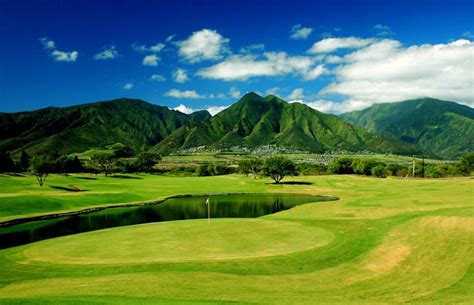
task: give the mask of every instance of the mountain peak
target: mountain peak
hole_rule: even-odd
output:
[[[245,100],[256,99],[264,99],[261,96],[254,92],[249,92],[245,94],[244,94],[239,101]]]

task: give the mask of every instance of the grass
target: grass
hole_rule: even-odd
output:
[[[471,178],[425,180],[395,179],[380,179],[350,176],[318,176],[287,179],[313,183],[309,185],[270,185],[266,179],[253,179],[235,175],[199,178],[182,178],[145,175],[138,179],[98,178],[98,180],[85,180],[78,177],[51,177],[50,185],[66,186],[72,183],[87,192],[74,192],[48,188],[38,189],[29,178],[1,177],[0,210],[3,218],[14,218],[25,214],[14,213],[17,208],[27,214],[42,213],[41,203],[62,201],[56,207],[50,205],[46,212],[78,209],[92,205],[155,199],[174,194],[216,192],[288,192],[336,195],[341,201],[306,204],[275,214],[255,219],[215,219],[209,226],[206,220],[181,221],[130,226],[62,237],[0,251],[0,304],[41,303],[219,304],[226,303],[310,304],[321,303],[351,304],[356,303],[379,304],[397,303],[470,304],[474,303],[474,186]],[[25,202],[25,196],[33,199]],[[10,203],[13,207],[4,209]]]

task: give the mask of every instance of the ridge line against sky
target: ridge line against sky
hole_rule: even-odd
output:
[[[293,102],[298,101],[324,112],[338,113],[365,108],[373,104],[423,97],[433,97],[474,106],[474,56],[473,1],[439,1],[391,2],[361,1],[328,3],[316,1],[275,1],[273,7],[267,8],[269,18],[235,19],[245,11],[255,17],[265,11],[264,1],[219,2],[215,1],[179,1],[175,3],[139,1],[129,5],[119,0],[114,8],[83,1],[40,1],[36,3],[2,1],[0,7],[0,31],[9,43],[0,49],[0,96],[2,112],[29,110],[50,106],[64,106],[125,96],[142,99],[187,113],[204,108],[215,114],[234,102],[245,92],[254,91],[262,95],[273,94]],[[175,12],[174,18],[164,14],[167,10]],[[117,16],[123,17],[115,23],[111,22]]]

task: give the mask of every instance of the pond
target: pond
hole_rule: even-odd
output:
[[[205,202],[209,197],[211,218],[229,218],[233,217],[246,218],[258,217],[288,209],[301,204],[315,202],[337,200],[336,197],[298,194],[281,194],[239,194],[186,196],[172,197],[158,204],[136,206],[108,208],[104,210],[51,219],[27,222],[0,228],[0,249],[12,247],[50,238],[108,228],[138,224],[165,221],[207,218],[208,211]]]

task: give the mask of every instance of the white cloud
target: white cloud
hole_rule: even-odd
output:
[[[55,47],[55,42],[51,40],[46,37],[42,37],[41,39],[40,37],[40,41],[43,45],[45,49],[53,49],[54,51]]]
[[[142,64],[146,66],[157,66],[160,59],[157,55],[153,54],[152,55],[148,55],[143,58]]]
[[[474,51],[474,43],[467,40],[458,40],[450,43],[433,45],[428,44],[403,47],[399,41],[386,39],[374,43],[357,51],[352,52],[344,57],[344,63],[333,70],[336,80],[321,91],[318,95],[325,96],[336,94],[346,96],[348,99],[339,105],[330,106],[335,109],[354,110],[364,108],[376,103],[391,102],[422,97],[432,97],[460,102],[474,106],[474,65],[473,57]]]
[[[173,35],[169,35],[165,40],[165,42],[169,42],[173,41],[173,40],[175,36],[175,34],[171,34]]]
[[[165,93],[165,96],[167,96],[181,99],[185,98],[186,99],[198,99],[205,98],[202,96],[194,90],[187,90],[181,91],[176,89],[172,89]]]
[[[268,89],[267,89],[265,93],[265,95],[278,95],[278,92],[282,89],[278,87],[273,87]]]
[[[67,52],[58,50],[57,51],[55,42],[51,40],[46,37],[41,37],[40,41],[44,48],[55,61],[68,62],[74,62],[77,60],[78,56],[78,52],[76,51]]]
[[[187,74],[187,71],[183,69],[179,68],[175,70],[174,70],[172,74],[174,81],[178,83],[184,83],[188,81],[190,81],[190,79]]]
[[[230,87],[229,94],[232,98],[236,98],[236,99],[241,97],[241,92],[237,89],[234,87],[232,87],[231,89]]]
[[[172,109],[182,112],[182,113],[189,114],[190,114],[196,111],[203,110],[201,109],[194,109],[183,104],[181,104]],[[209,106],[206,110],[213,116],[229,107],[230,106]]]
[[[206,110],[213,116],[229,107],[229,105],[225,105],[227,106],[209,106]]]
[[[335,55],[329,55],[325,57],[324,58],[325,63],[330,64],[334,64],[341,63],[343,61],[342,57]]]
[[[237,80],[246,80],[251,77],[268,76],[279,76],[289,74],[295,74],[300,75],[306,80],[313,80],[326,72],[324,65],[318,65],[320,58],[304,56],[289,56],[284,52],[267,52],[263,54],[263,58],[259,58],[255,55],[235,55],[231,56],[224,61],[210,67],[201,69],[197,73],[200,77],[211,79],[220,79],[228,81]]]
[[[377,24],[372,28],[377,31],[377,36],[389,36],[394,34],[389,26],[381,24]]]
[[[186,114],[190,114],[194,112],[195,110],[191,108],[186,106],[183,104],[179,104],[179,105],[172,109],[175,110],[176,110]]]
[[[179,55],[191,63],[196,63],[205,60],[217,60],[222,58],[224,53],[225,54],[229,52],[228,47],[229,39],[225,38],[215,30],[205,29],[192,33],[186,40],[176,42],[179,48]]]
[[[94,59],[97,60],[102,60],[113,59],[119,57],[120,55],[116,49],[117,48],[113,45],[103,50],[103,51],[94,55]]]
[[[304,98],[304,89],[300,88],[295,88],[288,97],[288,100],[299,100],[303,98]]]
[[[329,53],[335,51],[339,49],[356,49],[364,47],[370,44],[376,40],[371,38],[369,39],[364,39],[356,37],[347,37],[343,38],[327,38],[314,43],[312,47],[307,51],[312,54],[321,53]]]
[[[132,84],[134,83],[128,82],[130,83],[126,83],[123,87],[124,90],[128,90],[132,89],[134,85]]]
[[[256,52],[260,52],[264,50],[265,49],[265,45],[260,43],[261,44],[254,44],[244,47],[240,48],[239,53],[246,54],[250,54]]]
[[[166,78],[163,76],[159,74],[152,74],[150,78],[150,80],[157,81],[157,82],[161,82],[166,81]]]
[[[313,29],[309,27],[302,27],[301,24],[296,24],[298,25],[294,25],[291,30],[291,34],[290,39],[299,40],[303,40],[308,38],[309,36],[313,31]]]
[[[65,52],[57,50],[53,50],[51,54],[55,61],[74,62],[76,61],[78,56],[78,52],[76,51],[69,52]]]
[[[157,43],[157,44],[150,46],[133,44],[132,47],[136,52],[143,53],[158,53],[166,46],[162,43]]]

